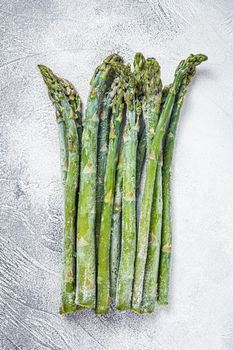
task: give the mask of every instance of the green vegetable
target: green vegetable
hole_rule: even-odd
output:
[[[65,182],[65,204],[64,233],[64,253],[63,257],[64,261],[63,268],[62,293],[62,301],[60,309],[61,314],[77,312],[77,307],[75,303],[75,236],[76,214],[76,200],[78,183],[79,161],[79,144],[74,112],[65,93],[64,89],[58,78],[55,76],[51,70],[44,66],[40,65],[39,68],[45,82],[48,88],[50,98],[58,112],[59,117],[64,121],[67,141],[68,161],[68,167]]]
[[[143,109],[146,128],[146,137],[147,149],[145,182],[143,192],[140,215],[139,229],[137,243],[137,250],[135,264],[135,269],[132,306],[133,311],[140,313],[141,312],[140,308],[142,297],[145,264],[147,255],[148,239],[149,234],[150,218],[153,195],[153,192],[157,162],[154,155],[154,143],[152,142],[155,134],[155,129],[159,118],[160,106],[162,91],[162,86],[160,76],[160,68],[158,62],[152,58],[147,59],[145,64],[144,79],[145,96]]]
[[[96,313],[100,314],[104,314],[108,312],[110,301],[110,246],[111,228],[115,183],[116,171],[118,156],[118,150],[120,133],[120,129],[123,117],[123,113],[124,105],[123,100],[124,90],[124,86],[118,86],[116,96],[114,96],[112,110],[112,117],[110,125],[109,144],[104,182],[104,198],[101,219],[98,253],[98,266],[97,289],[97,300]]]
[[[90,83],[91,89],[87,102],[84,122],[82,118],[82,109],[80,97],[71,82],[57,76],[47,67],[40,65],[39,69],[48,88],[49,97],[55,108],[59,135],[61,175],[64,186],[64,236],[62,289],[60,314],[70,314],[81,310],[85,307],[95,309],[96,314],[106,314],[110,306],[110,296],[115,299],[116,308],[120,310],[132,309],[135,313],[151,313],[155,310],[156,298],[159,305],[168,305],[172,234],[171,211],[171,170],[175,137],[181,109],[191,81],[195,74],[196,66],[208,59],[204,54],[192,55],[178,64],[172,84],[162,89],[159,63],[153,58],[145,59],[141,53],[136,53],[134,60],[134,73],[129,66],[125,66],[122,58],[115,54],[108,57],[97,68]],[[141,176],[145,169],[145,181],[141,182]]]
[[[140,306],[142,298],[142,294],[146,260],[148,244],[151,211],[153,192],[150,188],[154,188],[154,184],[159,154],[166,128],[169,122],[170,114],[172,109],[176,94],[179,89],[183,79],[190,67],[195,66],[206,60],[206,56],[202,55],[191,55],[188,58],[180,63],[176,72],[174,81],[170,89],[166,100],[158,123],[155,132],[153,126],[153,118],[148,121],[149,128],[147,129],[148,133],[151,138],[150,144],[150,148],[148,148],[148,160],[146,170],[146,178],[143,192],[138,235],[136,260],[135,265],[135,273],[133,297],[133,305],[132,307],[135,312],[140,312]],[[157,103],[156,114],[159,107]]]
[[[174,144],[178,122],[179,122],[180,113],[184,100],[184,98],[187,93],[189,85],[195,73],[195,66],[198,64],[192,63],[186,75],[183,80],[179,90],[177,94],[172,112],[171,119],[166,139],[166,143],[164,149],[163,181],[163,208],[162,231],[162,239],[159,268],[158,289],[158,303],[161,305],[168,305],[169,274],[170,270],[170,263],[172,236],[171,213],[171,169],[174,150]],[[199,63],[206,60],[207,56],[200,55],[200,59]]]
[[[128,75],[129,75],[127,84],[125,97],[126,103],[126,123],[124,133],[123,158],[123,186],[122,219],[122,230],[121,253],[120,261],[117,284],[116,299],[116,308],[122,310],[130,309],[131,301],[132,288],[134,269],[134,264],[136,244],[136,192],[136,160],[137,144],[138,122],[136,111],[135,86],[134,76],[129,71]]]
[[[144,282],[143,289],[143,294],[141,306],[141,313],[151,313],[154,311],[157,293],[157,284],[160,252],[161,240],[162,216],[162,173],[163,155],[161,150],[158,162],[154,187],[154,191],[153,195],[150,228],[147,257],[146,261]],[[165,86],[162,91],[162,95],[160,109],[160,114],[162,110],[170,88]]]
[[[98,135],[97,156],[97,170],[96,205],[96,247],[98,251],[98,243],[100,230],[101,220],[102,207],[104,198],[104,181],[106,165],[108,151],[109,133],[109,129],[111,113],[111,107],[113,98],[116,92],[117,84],[118,80],[115,79],[111,88],[105,95],[103,102],[103,106],[100,118],[100,122]]]
[[[122,63],[122,58],[117,55],[113,55],[104,60],[103,64],[96,69],[94,76],[91,82],[91,91],[88,98],[82,140],[81,174],[77,221],[77,261],[76,272],[77,278],[76,301],[78,305],[95,308],[96,300],[96,269],[95,236],[96,199],[96,182],[97,150],[97,138],[100,115],[100,105],[107,90],[115,76],[116,71]]]

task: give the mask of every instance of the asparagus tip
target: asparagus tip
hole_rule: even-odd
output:
[[[145,62],[145,59],[142,53],[138,52],[137,54],[136,52],[134,59],[134,64],[133,62],[135,72],[137,72],[141,71],[144,66]]]

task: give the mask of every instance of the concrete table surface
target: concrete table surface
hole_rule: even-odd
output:
[[[57,0],[1,0],[0,9],[0,201],[0,350],[43,350],[102,350],[229,350],[233,349],[233,83],[233,2],[229,0],[160,0],[115,0]],[[209,61],[199,68],[183,110],[176,146],[173,174],[173,224],[174,230],[170,305],[165,309],[160,309],[150,316],[140,316],[112,311],[106,316],[96,316],[90,310],[75,316],[65,317],[58,316],[62,246],[62,204],[63,198],[59,167],[59,151],[57,131],[53,108],[47,96],[47,92],[36,65],[43,62],[57,73],[73,82],[85,101],[89,89],[88,84],[94,69],[106,55],[115,52],[122,54],[126,60],[131,62],[136,51],[142,51],[147,56],[155,56],[161,63],[163,81],[168,84],[179,61],[190,53],[202,52],[209,56]]]

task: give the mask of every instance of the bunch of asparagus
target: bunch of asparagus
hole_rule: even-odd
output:
[[[68,81],[57,76],[47,67],[40,65],[39,69],[48,88],[49,97],[55,107],[59,133],[61,170],[64,187],[64,235],[62,291],[60,314],[74,313],[86,308],[93,308],[97,314],[107,314],[111,301],[118,310],[131,310],[137,313],[153,313],[156,304],[167,305],[168,301],[172,232],[171,217],[171,170],[175,137],[181,109],[190,83],[196,73],[196,66],[208,59],[204,54],[191,55],[186,59],[181,61],[176,70],[173,82],[168,86],[163,87],[160,74],[160,67],[155,58],[146,58],[140,53],[136,53],[134,60],[134,70],[118,55],[114,54],[106,58],[95,71],[90,83],[91,89],[87,102],[85,114],[83,119],[81,100],[74,86]],[[142,171],[146,176],[142,180]]]

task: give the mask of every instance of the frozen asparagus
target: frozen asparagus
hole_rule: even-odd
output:
[[[153,194],[154,183],[153,172],[155,172],[157,164],[155,164],[153,139],[159,116],[162,91],[162,86],[160,76],[160,68],[158,63],[155,59],[151,58],[146,60],[145,66],[144,79],[145,98],[144,99],[143,107],[146,129],[147,158],[146,159],[146,175],[143,193],[140,215],[139,230],[138,234],[134,281],[133,294],[132,309],[136,312],[140,313],[141,311],[140,307],[142,299],[143,284],[144,278],[144,272],[147,253],[148,238],[150,221],[150,217]]]
[[[107,90],[115,76],[115,72],[122,63],[122,58],[117,55],[112,55],[104,60],[103,64],[96,69],[94,76],[91,82],[91,91],[88,98],[82,140],[82,149],[80,187],[77,220],[77,258],[76,273],[77,277],[76,302],[79,305],[91,308],[95,308],[96,300],[96,263],[95,240],[96,195],[96,177],[97,155],[97,138],[100,115],[100,105]]]
[[[174,81],[170,89],[163,108],[158,124],[154,133],[152,120],[152,130],[148,129],[149,135],[153,135],[150,143],[151,147],[148,151],[148,167],[146,171],[146,178],[143,192],[138,235],[136,261],[135,268],[134,290],[133,295],[133,310],[136,312],[140,312],[140,306],[142,298],[142,294],[146,260],[147,254],[151,210],[153,193],[150,188],[154,188],[154,184],[159,154],[166,128],[169,122],[172,107],[173,107],[175,96],[188,70],[192,67],[197,65],[206,60],[206,56],[201,54],[195,55],[191,54],[186,60],[181,61],[176,71]]]
[[[123,118],[124,100],[123,102],[124,88],[123,82],[119,82],[116,94],[113,99],[112,110],[112,116],[110,126],[109,143],[106,167],[106,171],[104,181],[104,198],[102,210],[100,231],[98,251],[98,265],[97,288],[97,298],[96,313],[103,314],[108,312],[110,301],[110,246],[111,228],[115,183],[116,171],[118,156],[118,150],[120,135],[120,129]]]
[[[118,80],[116,78],[115,82],[110,90],[106,92],[103,102],[103,107],[101,112],[99,129],[98,134],[97,157],[97,167],[96,202],[96,229],[95,227],[96,233],[96,248],[98,252],[98,243],[100,230],[102,209],[104,197],[104,179],[105,175],[106,165],[108,150],[109,134],[109,130],[111,115],[111,107],[113,98],[116,92]]]
[[[148,249],[145,270],[145,274],[143,288],[143,294],[141,306],[141,313],[152,313],[155,307],[157,292],[157,284],[160,252],[161,240],[162,216],[162,175],[163,153],[161,149],[157,167],[153,198],[152,203],[152,207],[149,238]],[[162,110],[169,91],[169,86],[165,86],[162,91],[161,103],[160,108],[160,114]]]
[[[130,72],[127,85],[125,97],[126,103],[126,123],[124,133],[123,158],[123,186],[122,219],[122,230],[121,253],[117,284],[116,299],[116,308],[122,310],[130,309],[131,303],[131,299],[134,268],[134,264],[136,245],[136,164],[137,138],[138,126],[138,122],[136,113],[135,84],[134,76]]]
[[[78,183],[79,161],[79,146],[78,135],[76,126],[74,113],[72,108],[66,95],[63,87],[59,80],[50,69],[44,66],[40,65],[39,68],[45,82],[49,91],[49,97],[54,104],[59,114],[59,116],[64,121],[66,130],[65,134],[67,139],[68,163],[68,167],[65,182],[65,202],[64,207],[65,207],[64,230],[64,250],[63,257],[64,261],[63,268],[62,293],[62,300],[60,310],[61,314],[77,312],[77,307],[75,303],[75,255],[76,211],[76,200]]]
[[[190,67],[185,77],[182,82],[181,86],[177,94],[172,112],[171,119],[166,139],[164,150],[163,180],[163,203],[162,230],[162,237],[160,259],[159,267],[158,288],[158,303],[161,305],[167,305],[168,303],[169,282],[170,268],[171,246],[172,236],[171,213],[171,169],[174,150],[174,145],[177,127],[179,121],[180,113],[181,109],[183,105],[185,95],[187,94],[188,88],[192,79],[195,74],[195,64],[190,66]],[[204,55],[203,62],[206,58]]]

